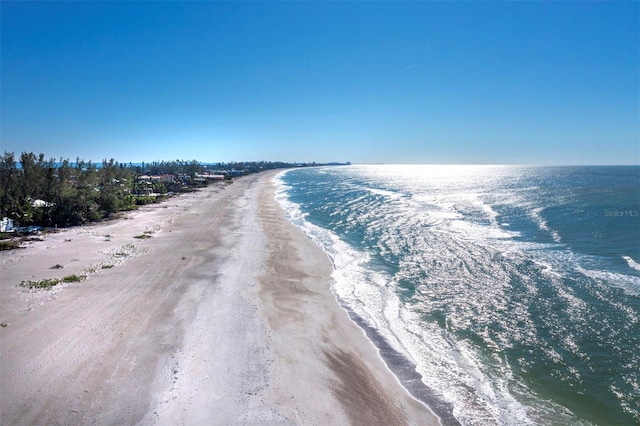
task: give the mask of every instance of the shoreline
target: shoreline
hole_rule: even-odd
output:
[[[331,289],[330,284],[333,265],[328,255],[299,228],[286,219],[284,210],[274,198],[275,189],[274,184],[270,181],[269,199],[260,204],[271,208],[267,211],[271,219],[265,229],[277,230],[278,225],[285,229],[295,249],[302,254],[302,267],[309,267],[311,260],[322,264],[322,277],[312,275],[319,270],[312,268],[307,272],[309,276],[303,278],[303,284],[307,290],[318,292],[304,301],[312,307],[317,304],[316,310],[323,311],[317,316],[329,322],[317,331],[321,337],[309,339],[313,342],[319,341],[333,343],[323,349],[330,368],[343,382],[343,389],[337,389],[338,397],[349,400],[345,407],[351,424],[403,424],[388,414],[399,408],[407,416],[406,420],[411,424],[439,424],[438,419],[423,402],[413,397],[408,390],[403,387],[398,379],[387,366],[373,343],[366,334],[350,317],[347,310],[341,305]],[[360,388],[366,388],[371,395],[360,399],[360,389],[353,389],[354,383]],[[349,342],[350,348],[339,348],[337,344]],[[380,408],[378,412],[372,411],[373,407]],[[376,402],[373,395],[381,396]],[[326,313],[330,313],[331,318],[326,318]],[[398,395],[396,401],[391,395]],[[311,282],[304,283],[305,279]]]
[[[349,318],[366,336],[376,349],[379,357],[391,374],[395,376],[401,386],[414,398],[423,404],[434,414],[439,418],[439,423],[444,426],[454,426],[460,424],[453,414],[453,405],[442,399],[435,390],[422,383],[422,375],[416,370],[416,366],[402,354],[393,349],[378,331],[370,326],[344,301],[331,289],[332,294],[342,309],[348,314]],[[335,264],[329,253],[325,252],[320,245],[307,235],[309,240],[321,249],[323,254],[331,264],[332,273],[335,269]],[[306,235],[303,228],[293,225],[299,230]],[[277,175],[287,173],[283,171]]]
[[[14,424],[43,423],[237,424],[244,423],[438,424],[438,418],[405,390],[383,362],[373,344],[339,304],[329,287],[331,265],[325,253],[284,217],[284,211],[276,202],[271,178],[279,171],[247,176],[226,187],[211,187],[141,209],[113,222],[66,229],[24,249],[0,254],[2,321],[8,324],[0,330],[2,373],[0,379],[1,421]],[[55,278],[87,271],[87,280],[35,292],[15,287],[21,280]],[[151,238],[137,240],[133,237],[148,231]]]
[[[429,387],[422,382],[422,375],[416,371],[416,366],[403,355],[392,348],[384,338],[377,330],[371,327],[357,314],[344,303],[339,302],[342,307],[346,310],[351,320],[365,333],[367,337],[377,349],[379,357],[381,358],[390,372],[395,376],[402,387],[414,398],[422,403],[434,414],[439,418],[440,425],[445,426],[459,426],[460,423],[453,414],[453,405],[444,400],[438,396],[437,391]]]

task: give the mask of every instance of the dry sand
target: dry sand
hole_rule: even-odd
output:
[[[437,417],[405,391],[384,364],[373,345],[338,304],[330,290],[331,265],[324,253],[284,218],[283,211],[273,199],[272,173],[262,173],[148,206],[115,221],[64,230],[28,244],[27,248],[0,253],[0,322],[7,324],[0,329],[0,424],[7,424],[304,424],[438,424]],[[65,277],[73,274],[88,275],[84,282],[57,285],[51,290],[32,291],[16,286],[22,281]],[[149,239],[135,239],[140,235],[151,235]]]

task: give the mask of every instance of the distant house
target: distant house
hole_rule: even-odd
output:
[[[151,182],[147,180],[144,180],[140,179],[135,186],[133,191],[134,195],[141,196],[151,196],[153,193],[153,187]]]
[[[138,190],[136,195],[143,196],[150,196],[154,195],[152,187],[148,186],[146,187],[142,187]]]
[[[169,174],[162,174],[164,175],[151,176],[151,180],[155,182],[168,183],[174,183],[175,179],[173,175]]]
[[[51,207],[55,206],[55,203],[47,202],[43,200],[39,199],[37,199],[32,202],[32,206],[35,207]]]
[[[7,217],[3,217],[0,221],[0,232],[10,232],[14,230],[14,225],[13,220]]]
[[[203,174],[198,174],[195,176],[199,179],[218,181],[224,180],[225,176],[221,174],[215,174],[205,173]]]

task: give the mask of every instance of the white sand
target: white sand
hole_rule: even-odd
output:
[[[189,194],[128,214],[126,219],[64,230],[29,244],[28,248],[0,253],[0,321],[8,325],[0,329],[0,424],[281,424],[437,424],[437,418],[421,404],[411,398],[385,366],[372,344],[339,306],[329,289],[331,266],[325,254],[285,219],[282,211],[273,198],[272,173],[263,173]],[[59,285],[50,290],[31,291],[15,286],[22,281],[64,277],[74,274],[89,275],[84,282]],[[134,239],[146,231],[151,239]]]

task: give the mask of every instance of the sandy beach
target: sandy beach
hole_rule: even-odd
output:
[[[437,417],[404,390],[379,357],[376,349],[338,304],[330,289],[331,263],[325,254],[288,221],[273,197],[272,173],[261,173],[147,206],[114,221],[63,230],[26,244],[24,249],[0,252],[1,283],[0,342],[1,359],[0,396],[2,424],[162,424],[166,425],[235,424],[438,424]],[[85,281],[60,284],[48,290],[30,290],[17,285],[23,281],[66,277],[74,274],[87,276]]]

